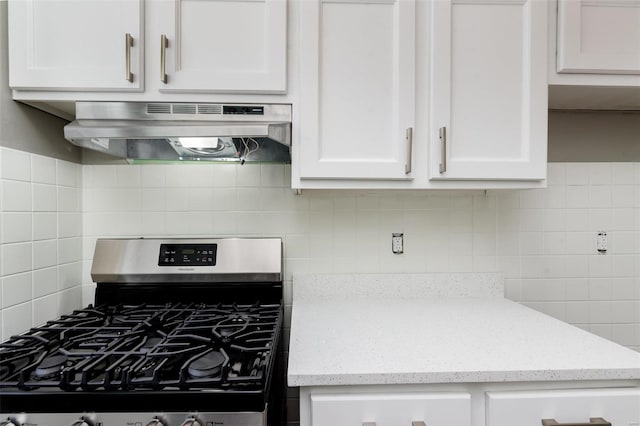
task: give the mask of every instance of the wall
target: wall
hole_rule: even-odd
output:
[[[82,299],[81,270],[82,219],[80,198],[81,192],[81,165],[2,147],[0,153],[0,341],[81,306]]]
[[[85,304],[93,299],[89,269],[96,237],[109,236],[279,236],[285,240],[285,281],[286,328],[289,324],[292,274],[312,272],[382,272],[503,271],[507,277],[507,297],[640,351],[640,163],[549,163],[548,189],[465,193],[453,192],[382,192],[306,191],[296,197],[289,188],[290,167],[281,165],[127,165],[83,166],[83,216]],[[405,254],[392,255],[390,241],[392,232],[404,232]],[[606,255],[596,254],[595,240],[597,231],[608,231],[609,249]],[[290,390],[289,408],[292,422],[297,420],[296,390]]]
[[[553,162],[640,162],[640,111],[556,111],[549,111],[548,150],[548,161]]]

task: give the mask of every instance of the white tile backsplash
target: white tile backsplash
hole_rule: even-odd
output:
[[[58,253],[57,242],[56,238],[51,240],[35,241],[33,243],[33,269],[40,269],[54,266],[58,264]]]
[[[57,186],[77,188],[81,187],[81,167],[76,164],[66,161],[56,160],[56,182]]]
[[[549,314],[638,349],[633,331],[640,326],[640,321],[630,319],[640,316],[640,168],[637,164],[597,163],[551,163],[548,168],[548,189],[481,193],[362,191],[307,191],[296,197],[287,186],[289,166],[271,165],[141,165],[129,171],[119,171],[130,166],[84,166],[83,175],[92,179],[83,183],[84,192],[94,196],[84,200],[83,235],[86,242],[101,236],[130,236],[147,235],[282,236],[285,241],[285,272],[287,280],[295,273],[318,272],[381,272],[502,271],[508,276],[507,295]],[[392,232],[404,232],[405,254],[395,256],[389,251]],[[609,251],[603,255],[596,253],[595,238],[598,231],[609,232]],[[127,202],[137,190],[140,194],[141,206]],[[134,177],[125,184],[118,173],[130,173]],[[84,250],[85,265],[89,263],[91,250]],[[85,267],[85,284],[90,281]],[[129,206],[125,215],[121,203]],[[138,187],[127,184],[139,180]]]
[[[7,150],[1,159],[0,176],[3,179],[15,180],[29,182],[31,179],[31,168],[30,155],[24,152],[15,150]]]
[[[32,237],[34,241],[57,238],[57,229],[58,214],[55,212],[35,212],[33,215],[33,235]]]
[[[40,269],[33,271],[33,297],[37,298],[56,293],[58,289],[58,266]]]
[[[2,285],[2,303],[1,308],[5,308],[32,300],[32,274],[29,270],[29,272],[11,275],[4,277],[0,280]]]
[[[291,303],[291,275],[312,272],[392,272],[501,271],[507,276],[506,295],[512,299],[630,347],[640,350],[640,163],[549,163],[547,189],[488,193],[361,191],[305,191],[298,197],[289,189],[290,166],[246,164],[117,165],[82,166],[2,148],[0,158],[3,162],[0,201],[2,232],[0,252],[3,289],[0,329],[4,338],[89,302],[94,294],[89,273],[95,238],[109,236],[277,236],[285,240],[285,303]],[[389,242],[392,232],[404,232],[405,254],[392,255]],[[608,232],[610,249],[604,255],[596,253],[595,238],[598,231]],[[29,172],[13,167],[13,163],[25,165]]]
[[[33,200],[33,211],[42,212],[57,212],[58,208],[57,188],[55,185],[45,184],[32,184]]]
[[[1,147],[0,152],[0,221],[0,281],[2,285],[2,295],[0,305],[0,341],[58,316],[59,296],[58,291],[58,242],[59,234],[79,239],[82,231],[82,213],[80,207],[81,165]],[[69,288],[81,288],[81,269],[76,267],[63,275]],[[82,257],[81,250],[74,250],[72,256],[64,260],[71,262],[80,262]],[[67,301],[65,306],[76,308],[81,306]]]
[[[32,321],[34,326],[42,325],[48,321],[52,320],[58,316],[58,305],[57,301],[58,295],[55,294],[51,294],[40,298],[33,299],[33,319]]]
[[[2,316],[1,333],[1,340],[3,341],[14,335],[19,334],[27,330],[33,323],[32,315],[33,309],[31,301],[13,306],[1,310],[0,315]]]
[[[32,190],[30,182],[26,182],[2,179],[2,207],[3,211],[7,211],[32,212]]]
[[[35,183],[41,183],[55,185],[56,183],[56,160],[52,158],[36,155],[31,155],[31,181]]]
[[[32,264],[32,242],[26,242],[24,243],[20,243],[2,244],[0,247],[0,261],[3,265],[2,270],[2,275],[5,276],[28,271],[31,270]]]
[[[3,214],[1,219],[0,238],[0,243],[4,243],[27,242],[32,240],[32,213],[16,212],[8,212]]]

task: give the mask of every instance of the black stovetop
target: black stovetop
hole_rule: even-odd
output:
[[[282,325],[282,303],[227,303],[211,304],[185,303],[145,303],[106,305],[78,310],[0,344],[0,410],[15,410],[35,402],[52,405],[75,399],[93,410],[102,410],[119,399],[120,409],[122,404],[153,406],[160,403],[165,411],[173,405],[179,410],[190,404],[211,403],[210,394],[216,393],[215,404],[228,408],[235,403],[235,409],[261,409],[256,404],[264,404],[276,356],[279,333]],[[155,402],[143,401],[142,396],[152,395]]]

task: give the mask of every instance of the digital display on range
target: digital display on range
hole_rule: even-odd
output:
[[[161,266],[216,266],[217,244],[161,244],[158,265]]]

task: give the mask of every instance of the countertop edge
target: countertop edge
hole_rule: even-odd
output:
[[[611,380],[640,380],[640,367],[627,369],[555,370],[505,371],[467,372],[408,373],[343,374],[307,375],[288,374],[287,379],[288,386],[302,387],[313,386],[349,385],[353,386],[364,385],[387,385],[391,384],[404,385],[424,385],[466,383],[497,383],[520,382],[541,382]]]

